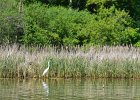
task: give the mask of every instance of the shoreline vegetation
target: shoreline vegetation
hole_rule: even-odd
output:
[[[11,46],[0,46],[0,78],[139,78],[140,76],[140,48],[136,48],[131,46],[110,46],[94,47],[94,46],[89,48],[83,47],[79,47],[67,48],[61,47],[61,50],[56,47],[50,47],[50,46],[42,48],[40,47],[32,47],[28,48],[26,47],[22,47],[18,48],[18,45],[13,45]],[[47,68],[47,64],[50,58],[51,59],[52,59],[48,73],[49,74],[44,77],[42,75],[43,71]]]
[[[89,78],[140,78],[140,16],[140,0],[84,0],[18,0],[0,0],[0,14],[1,12],[0,21],[0,78]],[[48,62],[51,58],[50,68],[47,76],[42,76],[43,72],[47,67]]]

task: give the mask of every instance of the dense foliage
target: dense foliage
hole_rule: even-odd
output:
[[[72,0],[72,3],[68,0],[1,0],[0,3],[0,14],[1,12],[0,21],[0,44],[14,43],[17,42],[21,44],[30,45],[53,45],[57,46],[64,45],[64,46],[71,45],[71,46],[78,45],[126,45],[132,44],[136,46],[140,46],[140,30],[139,32],[140,24],[140,16],[139,18],[140,13],[138,9],[140,6],[140,2],[137,0],[110,0]],[[23,1],[23,5],[22,2]]]

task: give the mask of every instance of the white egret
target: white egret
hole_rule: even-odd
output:
[[[42,75],[43,77],[46,73],[47,74],[48,71],[50,66],[50,59],[48,62],[48,66],[44,71]]]

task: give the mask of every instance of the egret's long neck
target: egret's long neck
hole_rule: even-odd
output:
[[[50,59],[48,62],[48,69],[50,66]]]

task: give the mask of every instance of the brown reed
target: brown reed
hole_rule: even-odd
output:
[[[0,77],[3,78],[17,78],[15,77],[24,78],[42,78],[42,74],[44,69],[47,67],[47,63],[49,59],[52,59],[50,68],[47,76],[45,77],[54,78],[81,78],[85,77],[96,78],[139,78],[140,76],[140,48],[136,48],[131,46],[117,46],[109,47],[111,46],[95,47],[89,47],[91,48],[82,47],[64,47],[59,48],[55,47],[50,47],[50,46],[42,48],[40,47],[24,47],[24,46],[19,49],[18,45],[13,45],[11,46],[1,46],[0,49]]]

